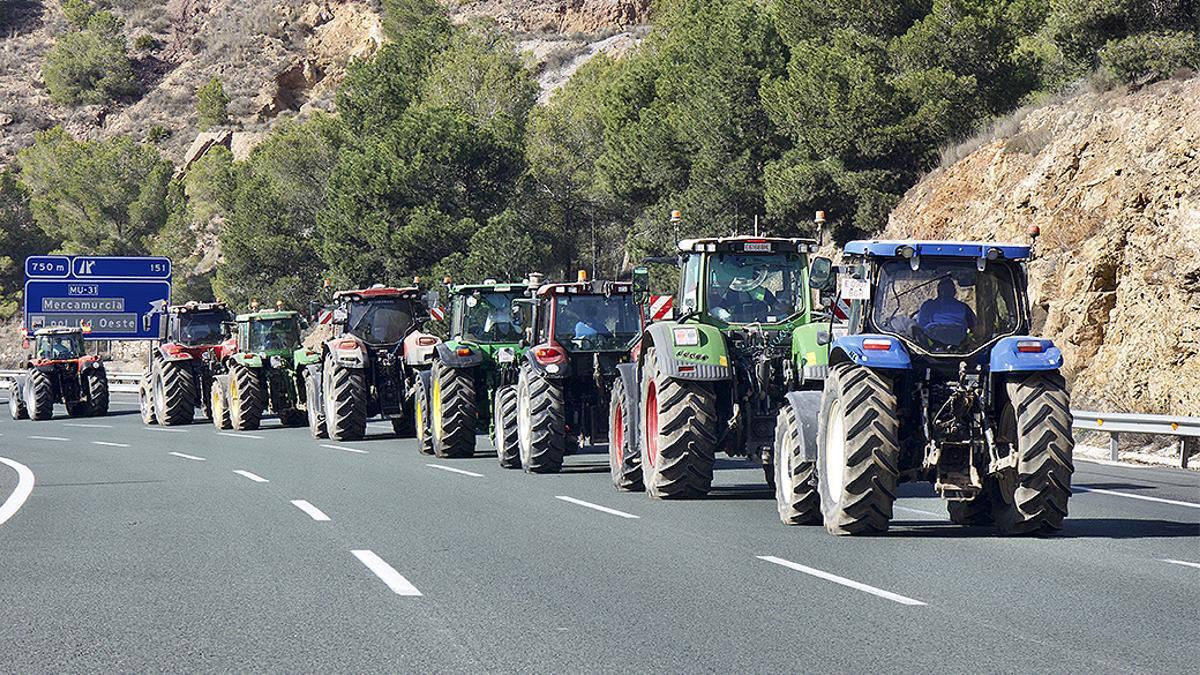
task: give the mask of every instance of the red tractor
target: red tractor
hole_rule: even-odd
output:
[[[52,418],[55,403],[64,403],[70,417],[107,415],[109,404],[109,392],[106,372],[99,356],[87,354],[81,328],[53,327],[38,330],[35,334],[34,354],[27,362],[25,375],[17,377],[10,392],[9,402],[12,419],[48,420]]]
[[[158,423],[167,426],[191,424],[198,406],[211,419],[211,389],[213,381],[213,366],[237,348],[232,341],[227,341],[227,327],[232,315],[224,303],[200,303],[193,301],[185,304],[172,306],[168,309],[163,337],[158,344],[150,348],[142,377],[139,383],[139,404],[143,421],[147,425]]]

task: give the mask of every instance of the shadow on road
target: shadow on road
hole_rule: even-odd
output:
[[[1064,523],[1063,530],[1057,533],[1032,537],[1040,539],[1136,539],[1193,537],[1200,536],[1200,524],[1158,520],[1111,518],[1068,518]],[[964,527],[942,521],[927,521],[895,520],[889,532],[877,536],[903,538],[963,538],[998,537],[990,527]]]

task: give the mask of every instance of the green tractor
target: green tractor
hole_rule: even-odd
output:
[[[734,237],[687,240],[679,242],[680,288],[675,303],[679,318],[652,323],[632,349],[633,363],[621,365],[610,401],[610,467],[615,488],[625,491],[645,490],[655,499],[699,497],[710,492],[716,451],[746,457],[761,465],[768,485],[779,484],[773,449],[776,443],[776,416],[786,405],[816,412],[827,367],[828,348],[820,343],[808,279],[808,254],[816,250],[816,241],[801,239]]]
[[[450,339],[438,345],[431,373],[431,389],[429,396],[430,433],[435,454],[440,457],[468,457],[474,454],[476,433],[493,418],[495,392],[502,386],[516,383],[519,359],[525,351],[522,344],[524,321],[518,305],[513,305],[513,300],[527,295],[531,282],[500,283],[487,279],[483,284],[448,286],[452,304]],[[505,453],[493,435],[502,466],[517,468],[520,462],[514,443],[507,444],[511,451]],[[503,425],[498,425],[492,432],[502,434]],[[509,407],[514,416],[516,409],[514,400]]]
[[[212,423],[219,429],[253,430],[259,428],[263,414],[269,412],[276,414],[284,426],[298,426],[306,423],[304,369],[320,361],[320,354],[304,348],[300,340],[301,318],[298,312],[276,310],[237,315],[232,327],[233,336],[221,352],[222,358],[212,369],[217,373],[211,391]]]

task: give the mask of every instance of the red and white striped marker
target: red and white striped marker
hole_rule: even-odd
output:
[[[649,313],[651,321],[658,321],[667,317],[671,312],[673,308],[673,295],[652,295],[649,304]]]
[[[848,321],[850,310],[850,302],[840,298],[831,308],[834,319],[838,321]]]
[[[430,310],[431,317],[435,320],[439,321],[444,319],[445,315],[445,310],[441,307],[431,307]]]
[[[319,311],[317,322],[318,324],[323,325],[331,323],[332,317],[332,311],[327,309]]]

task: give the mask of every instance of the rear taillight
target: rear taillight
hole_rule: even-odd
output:
[[[416,343],[418,346],[425,347],[434,346],[438,343],[438,339],[434,337],[426,336],[421,336],[417,338]]]
[[[556,345],[551,344],[533,348],[533,355],[535,359],[539,364],[546,365],[557,363],[565,360],[565,353],[561,348]]]
[[[891,339],[877,338],[868,338],[863,340],[862,347],[867,350],[880,351],[889,351],[892,343]]]
[[[470,348],[464,347],[459,347],[456,352],[458,356],[464,357],[471,356],[473,352]]]
[[[1024,353],[1041,353],[1045,351],[1045,346],[1042,341],[1034,340],[1017,341],[1017,351]]]
[[[342,350],[358,350],[358,345],[357,341],[350,339],[345,339],[339,341],[336,346],[337,349]]]

